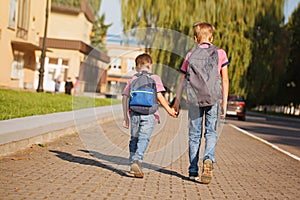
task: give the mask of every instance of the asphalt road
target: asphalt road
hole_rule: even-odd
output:
[[[291,118],[275,117],[248,112],[246,117],[246,121],[239,121],[235,118],[227,117],[226,122],[234,125],[246,131],[251,134],[263,139],[294,155],[300,158],[300,120],[292,119]]]

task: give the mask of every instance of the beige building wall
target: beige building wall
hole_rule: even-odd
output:
[[[45,17],[46,7],[46,1],[36,0],[31,0],[30,2],[31,4],[30,9],[29,32],[28,41],[34,42],[37,46],[39,43],[39,38],[42,37],[43,37],[44,33],[45,21],[46,15]],[[51,1],[49,1],[49,10],[51,6]]]
[[[135,63],[135,58],[139,55],[143,53],[144,53],[144,49],[138,46],[133,45],[129,46],[126,46],[118,44],[108,44],[107,47],[108,51],[108,55],[111,57],[111,61],[109,65],[111,66],[109,71],[108,72],[109,75],[114,75],[125,76],[132,74],[132,71],[134,71]],[[118,67],[116,68],[118,69],[114,69],[114,66]]]
[[[45,17],[44,15],[46,6],[45,7],[46,1],[36,0],[30,0],[30,8],[28,30],[28,35],[27,39],[18,38],[16,35],[17,33],[17,20],[12,24],[9,23],[12,18],[10,17],[11,7],[11,3],[14,0],[1,0],[0,3],[0,73],[0,86],[8,86],[14,88],[24,87],[24,82],[27,82],[29,85],[33,83],[34,72],[35,64],[34,50],[38,45],[40,35],[43,34]],[[12,41],[19,42],[21,43],[18,46],[18,51],[22,52],[25,56],[24,58],[23,77],[20,79],[15,79],[11,77],[13,60],[15,59],[13,54],[15,50],[13,48]],[[16,4],[16,9],[18,8],[18,2],[19,1],[15,0]],[[16,20],[18,15],[15,16]],[[16,15],[18,10],[15,13]]]
[[[73,13],[65,12],[55,9],[51,9],[51,13],[49,16],[48,25],[48,29],[47,38],[53,38],[61,40],[72,40],[81,41],[88,44],[90,43],[90,33],[92,29],[93,23],[87,20],[83,12]],[[60,59],[67,61],[67,66],[57,66],[57,70],[64,72],[66,70],[67,74],[63,74],[63,81],[60,88],[60,92],[64,92],[64,86],[66,78],[70,77],[74,84],[78,75],[79,77],[80,66],[82,62],[84,62],[86,56],[82,53],[77,50],[54,48],[49,47],[46,56],[51,59],[55,58]],[[54,79],[62,73],[51,74],[52,77],[48,74],[49,70],[49,66],[46,62],[45,70],[44,89],[47,91],[52,91],[54,88]],[[35,82],[35,87],[39,86],[38,85],[37,78]],[[41,51],[37,56],[40,57],[41,55]],[[58,69],[62,67],[62,69]]]
[[[54,86],[54,79],[62,73],[64,79],[59,90],[63,93],[65,81],[69,76],[74,84],[78,76],[82,85],[86,85],[86,88],[82,87],[83,91],[88,88],[96,88],[97,86],[93,87],[86,79],[86,74],[91,74],[90,77],[92,77],[96,66],[100,69],[101,69],[109,56],[104,55],[105,59],[97,58],[91,56],[90,53],[103,54],[96,50],[86,50],[93,47],[90,46],[90,35],[93,25],[92,19],[90,12],[86,6],[80,8],[73,8],[62,6],[52,5],[51,10],[51,14],[49,18],[47,41],[47,46],[49,50],[47,53],[47,57],[51,60],[58,59],[66,61],[66,65],[60,66],[49,65],[45,66],[45,71],[47,78],[46,85],[47,90],[53,90]],[[92,61],[95,66],[87,67],[82,67],[83,63],[87,62],[88,57]],[[51,70],[52,67],[52,74],[47,73]],[[97,92],[95,90],[89,89],[89,91]],[[53,73],[53,67],[55,67],[55,73]],[[51,75],[53,80],[51,82]]]
[[[143,53],[144,53],[144,48],[134,45],[126,45],[118,43],[108,43],[107,45],[108,55],[110,56],[111,60],[111,61],[108,66],[108,70],[107,74],[108,74],[107,80],[108,84],[107,85],[106,93],[116,95],[120,95],[124,88],[127,82],[131,77],[133,75],[136,73],[135,68],[135,58],[139,55]]]
[[[95,73],[95,67],[102,68],[104,68],[109,61],[109,57],[105,54],[97,50],[90,46],[90,34],[92,29],[94,17],[85,0],[80,1],[81,7],[77,8],[55,5],[51,5],[51,0],[49,0],[49,8],[48,27],[46,45],[47,48],[45,62],[44,84],[43,86],[45,91],[54,91],[54,79],[59,73],[64,72],[64,80],[70,76],[75,83],[75,78],[81,74]],[[38,88],[40,62],[46,15],[46,0],[24,0],[24,2],[30,2],[28,10],[29,10],[27,33],[27,37],[17,37],[17,32],[18,15],[15,16],[15,23],[12,19],[11,4],[15,6],[16,10],[15,14],[18,14],[18,5],[21,0],[0,0],[0,86],[12,88],[22,88],[34,90]],[[85,72],[80,72],[82,64],[87,60],[90,54],[94,56],[89,59],[91,68],[85,67]],[[20,58],[18,62],[15,62],[16,54]],[[61,86],[61,92],[64,92],[64,82]]]
[[[4,0],[0,2],[0,53],[0,85],[3,85],[10,80],[9,75],[10,77],[10,72],[8,66],[12,65],[11,64],[11,60],[13,59],[11,51],[11,46],[8,38],[12,38],[15,34],[14,35],[14,30],[10,30],[8,27],[9,17],[9,0]],[[8,59],[3,59],[6,58]]]
[[[77,40],[79,39],[85,43],[90,44],[90,34],[92,30],[92,26],[93,26],[92,22],[87,21],[86,17],[85,17],[84,13],[79,13],[78,15],[70,14],[68,15],[55,12],[51,12],[51,16],[49,20],[49,28],[48,37],[51,38],[55,38],[59,37],[60,39]]]

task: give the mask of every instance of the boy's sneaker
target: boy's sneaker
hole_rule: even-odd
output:
[[[141,162],[140,162],[136,160],[134,160],[131,166],[131,170],[136,178],[143,178],[144,174],[143,174],[141,166]]]
[[[130,171],[128,172],[132,175],[134,175],[134,171],[132,169],[130,165]]]
[[[198,173],[189,173],[189,179],[194,181],[198,181],[200,179]]]
[[[212,174],[213,164],[211,159],[206,159],[203,163],[203,168],[201,176],[201,182],[205,184],[209,184],[210,183],[212,178]]]
[[[198,181],[200,179],[199,176],[189,176],[189,179],[194,181]]]

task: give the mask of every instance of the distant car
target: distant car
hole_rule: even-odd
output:
[[[238,117],[238,120],[245,121],[246,109],[246,103],[243,97],[244,96],[236,95],[229,95],[228,98],[228,102],[226,115],[229,116],[233,116]]]

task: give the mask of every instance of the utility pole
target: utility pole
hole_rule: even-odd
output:
[[[48,16],[49,10],[48,8],[49,0],[46,0],[46,15],[44,32],[43,41],[42,52],[40,60],[41,60],[41,64],[39,70],[39,81],[38,85],[37,92],[42,92],[44,91],[43,87],[44,71],[45,60],[46,52],[46,42],[47,34],[48,20]]]

